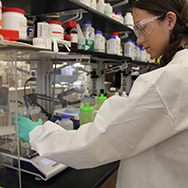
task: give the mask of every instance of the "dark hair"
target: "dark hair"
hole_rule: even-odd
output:
[[[177,51],[182,39],[182,38],[187,37],[188,39],[188,1],[186,0],[137,0],[133,6],[133,8],[137,8],[145,10],[154,15],[158,16],[162,15],[166,15],[167,12],[171,11],[175,13],[177,17],[177,21],[172,32],[171,31],[169,43],[160,61],[160,65],[161,67],[167,65],[171,60]],[[165,17],[165,16],[161,18],[162,19],[166,18]]]

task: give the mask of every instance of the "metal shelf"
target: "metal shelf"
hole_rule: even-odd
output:
[[[41,15],[55,13],[60,13],[64,11],[67,11],[72,10],[72,14],[76,14],[76,10],[81,9],[85,9],[88,13],[89,14],[84,14],[83,17],[82,21],[85,20],[89,20],[91,21],[94,28],[97,28],[105,32],[122,31],[130,33],[133,33],[133,30],[129,28],[125,25],[119,22],[108,16],[103,14],[96,10],[83,4],[76,0],[55,0],[51,1],[41,0],[40,1],[36,0],[19,0],[15,1],[11,0],[2,0],[2,2],[3,6],[23,8],[26,12],[26,15]]]

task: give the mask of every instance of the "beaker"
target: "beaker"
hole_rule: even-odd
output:
[[[41,108],[36,106],[32,106],[28,107],[28,108],[24,106],[25,107],[19,107],[18,110],[18,114],[28,118],[33,121],[36,122],[37,122],[40,117],[40,114]],[[21,150],[21,154],[28,156],[32,154],[34,152],[31,149],[30,143],[28,143],[22,140],[20,140]]]

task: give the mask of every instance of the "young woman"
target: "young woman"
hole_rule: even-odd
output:
[[[105,102],[98,112],[94,122],[83,125],[77,130],[71,131],[67,131],[55,124],[48,121],[41,126],[41,122],[35,123],[24,117],[18,115],[19,133],[19,137],[24,140],[31,143],[32,149],[37,150],[40,155],[58,161],[74,168],[91,168],[117,160],[121,160],[118,174],[117,188],[186,188],[188,185],[188,75],[188,51],[187,47],[188,37],[187,38],[188,30],[187,26],[188,22],[188,4],[187,0],[138,0],[133,8],[134,28],[137,37],[137,43],[141,44],[152,57],[161,57],[161,68],[142,75],[135,82],[128,98],[112,97]]]

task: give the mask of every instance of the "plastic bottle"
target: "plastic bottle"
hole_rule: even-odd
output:
[[[55,20],[48,20],[49,26],[49,36],[55,38],[59,38],[57,39],[63,40],[64,38],[64,30],[62,26],[62,22]]]
[[[124,24],[129,27],[133,29],[133,24],[134,26],[132,14],[131,12],[127,12],[125,16],[124,17]]]
[[[132,59],[133,49],[133,44],[131,39],[127,39],[124,45],[124,56],[131,57]]]
[[[117,92],[116,91],[114,95],[116,96],[119,96],[119,93]]]
[[[70,120],[70,115],[66,114],[62,114],[61,116],[61,120],[60,121],[58,120],[54,123],[56,123],[60,125],[62,127],[67,130],[73,130],[74,128],[73,122],[74,121]]]
[[[90,6],[90,2],[91,4],[90,0],[79,0],[80,2],[88,6]]]
[[[91,21],[85,21],[83,22],[83,26],[82,28],[83,34],[85,38],[85,50],[95,51],[94,50],[94,45],[95,31],[93,27],[92,28],[92,24]]]
[[[127,97],[127,95],[125,91],[123,91],[121,97]]]
[[[80,126],[84,124],[89,122],[93,122],[94,120],[94,107],[89,106],[89,103],[85,103],[85,106],[80,108]]]
[[[32,17],[31,16],[27,16],[27,39],[33,39],[34,37],[34,22]]]
[[[140,61],[141,61],[145,62],[146,60],[146,53],[144,48],[142,48],[144,47],[140,48]]]
[[[90,5],[91,8],[96,9],[96,0],[91,0]]]
[[[103,103],[107,98],[108,97],[104,96],[104,94],[100,94],[99,98],[98,96],[97,99],[97,110],[99,110]]]
[[[122,55],[121,48],[121,38],[120,40],[118,32],[111,32],[111,35],[117,36],[116,37],[118,47],[117,48],[117,53],[118,55]]]
[[[78,38],[77,25],[76,21],[70,21],[66,22],[65,36],[66,35],[71,35],[71,47],[76,48],[77,48]]]
[[[111,35],[108,40],[107,43],[107,53],[112,54],[116,54],[117,56],[118,50],[118,44],[116,38],[116,36],[112,35]]]
[[[96,10],[100,11],[98,12],[104,13],[104,0],[98,0],[98,3],[96,5]]]
[[[98,30],[95,30],[95,40],[94,47],[94,51],[99,52],[105,52],[105,39],[102,34],[102,31]]]
[[[132,59],[135,60],[135,56],[136,48],[135,43],[136,45],[135,41],[132,41],[132,47],[133,45],[132,50],[133,48],[132,53]]]
[[[34,29],[33,27],[34,31],[34,37],[49,37],[49,23],[48,25],[47,20],[45,16],[44,17],[40,16],[37,16],[35,21],[34,24]],[[43,27],[42,25],[43,23]]]
[[[134,57],[135,55],[134,59],[137,61],[141,60],[140,59],[140,48],[138,44],[135,45],[135,50]]]
[[[106,14],[107,16],[112,17],[113,11],[113,9],[111,5],[109,4],[111,3],[106,3]]]
[[[19,38],[22,39],[26,39],[27,37],[27,32],[26,34],[27,26],[27,20],[25,16],[25,11],[23,9],[10,7],[7,7],[2,9],[2,18],[3,22],[2,27],[3,29],[12,30],[18,30],[19,32]]]
[[[117,12],[115,13],[116,17],[116,18],[118,22],[123,23],[123,19],[122,14],[121,12]]]

